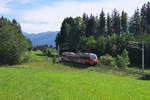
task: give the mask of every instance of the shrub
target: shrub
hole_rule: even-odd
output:
[[[102,66],[108,66],[112,68],[116,68],[117,67],[116,64],[116,59],[111,56],[108,54],[104,55],[106,56],[101,56],[100,59],[99,65]]]
[[[123,69],[127,69],[127,67],[130,63],[128,55],[128,51],[125,49],[124,49],[120,57],[120,55],[117,55],[117,61],[116,59],[117,65],[118,67]]]
[[[31,52],[25,52],[22,57],[21,60],[22,58],[23,63],[26,63],[31,60],[30,53]]]
[[[52,60],[53,63],[56,63],[57,61],[56,56],[54,56]]]
[[[43,55],[48,56],[48,57],[52,56],[51,49],[47,48],[43,50]]]
[[[124,49],[121,55],[124,59],[126,64],[126,66],[130,64],[129,56],[128,55],[128,51],[125,49]]]
[[[117,65],[118,67],[124,69],[126,69],[125,62],[125,61],[122,56],[118,55],[117,56],[117,61],[116,59]]]

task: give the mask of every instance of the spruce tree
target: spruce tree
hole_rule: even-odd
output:
[[[148,2],[146,6],[146,12],[147,10],[146,15],[146,23],[147,21],[146,26],[147,31],[150,35],[150,2]]]
[[[120,28],[121,30],[120,25],[121,27],[120,22],[120,14],[119,13],[115,8],[112,14],[112,32],[118,34],[116,35],[120,35]]]
[[[103,10],[102,10],[100,14],[99,22],[98,25],[99,23],[98,28],[98,33],[97,37],[99,37],[101,34],[101,36],[105,36],[105,14]]]
[[[97,30],[96,25],[97,27],[96,20],[95,16],[91,15],[89,20],[88,21],[86,29],[86,36],[88,37],[93,35],[95,38],[96,32],[96,28]]]
[[[112,27],[111,18],[109,14],[107,16],[107,35],[111,35],[112,33]]]
[[[85,12],[82,17],[82,20],[81,25],[82,23],[81,30],[81,34],[82,36],[86,36],[86,31],[89,18],[87,14]]]
[[[127,33],[127,21],[128,23],[127,19],[128,21],[127,13],[123,11],[122,10],[121,21],[121,33]]]
[[[146,12],[147,14],[146,4],[144,4],[141,9],[141,32],[143,33],[147,32],[146,27],[147,22],[146,19],[146,15],[147,17]]]
[[[137,9],[132,17],[131,16],[130,23],[130,28],[129,30],[132,34],[133,32],[135,36],[139,35],[141,32],[141,21],[139,9]]]

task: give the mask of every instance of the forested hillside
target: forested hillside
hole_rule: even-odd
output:
[[[60,33],[57,35],[56,42],[57,47],[58,45],[60,46],[60,50],[61,52],[65,51],[80,52],[91,52],[95,53],[99,56],[106,55],[104,54],[109,54],[113,56],[113,57],[117,57],[118,54],[121,54],[124,49],[128,49],[131,64],[141,64],[141,49],[137,49],[137,48],[141,48],[141,42],[144,41],[145,45],[145,59],[147,65],[150,65],[149,59],[150,55],[150,16],[150,2],[144,4],[141,9],[136,9],[134,14],[132,17],[128,17],[128,14],[124,11],[123,10],[120,14],[118,10],[114,9],[112,13],[106,14],[103,10],[101,11],[99,16],[88,15],[84,13],[82,17],[78,17],[74,18],[71,17],[65,18],[62,24]],[[132,41],[140,42],[137,44],[135,44],[136,48],[132,48],[132,46],[128,44]]]
[[[46,32],[34,34],[24,33],[26,32],[22,33],[33,42],[32,43],[34,47],[42,45],[46,45],[55,47],[56,45],[55,46],[55,41],[58,31],[54,32],[56,31],[52,32],[48,31],[50,32]]]

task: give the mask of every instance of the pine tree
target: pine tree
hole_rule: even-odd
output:
[[[105,36],[105,14],[103,10],[102,10],[100,14],[99,22],[98,25],[99,23],[98,28],[98,32],[97,35],[98,33],[97,37],[99,37],[101,34],[101,36]]]
[[[146,28],[147,21],[146,20],[146,15],[147,17],[146,12],[147,14],[146,4],[144,4],[141,9],[141,32],[144,33],[147,31]]]
[[[147,21],[146,26],[147,31],[150,35],[150,2],[148,2],[146,6],[146,12],[147,10],[146,15],[146,23]]]
[[[120,25],[121,27],[120,22],[120,14],[119,13],[115,8],[112,14],[112,32],[118,34],[116,35],[120,35],[120,28],[121,30]]]
[[[109,14],[107,16],[107,35],[111,35],[112,33],[112,27],[111,18]]]
[[[88,37],[93,35],[95,38],[96,32],[96,28],[97,30],[96,25],[97,27],[96,20],[95,16],[91,15],[89,20],[88,21],[86,29],[86,36]]]
[[[132,17],[130,21],[130,29],[129,30],[132,34],[133,32],[135,36],[139,35],[141,32],[141,22],[140,18],[141,20],[140,15],[139,9],[137,9]]]
[[[128,21],[127,13],[123,11],[122,10],[121,21],[121,33],[127,33],[127,19]]]
[[[81,28],[81,34],[82,36],[86,36],[86,31],[88,23],[89,18],[87,14],[85,12],[82,17],[82,23],[81,21],[82,27],[81,25],[82,30]]]

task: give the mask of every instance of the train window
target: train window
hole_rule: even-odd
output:
[[[97,56],[95,55],[91,55],[92,60],[93,59],[97,59]]]
[[[91,59],[88,57],[79,57],[82,59],[87,60]]]

